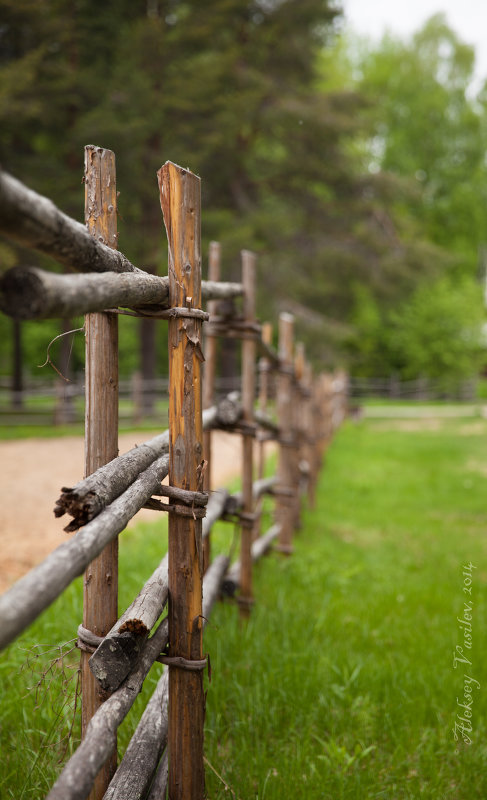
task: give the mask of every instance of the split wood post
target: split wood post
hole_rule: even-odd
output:
[[[271,366],[269,359],[265,356],[260,358],[259,363],[260,382],[259,389],[259,410],[264,416],[267,412],[269,389],[269,373]],[[267,433],[261,430],[259,434],[258,469],[258,478],[263,480],[265,468],[265,444]],[[263,498],[259,498],[258,504],[256,510],[256,517],[253,532],[253,541],[259,538],[261,530],[261,518],[263,503]],[[262,325],[262,342],[269,347],[272,345],[272,324],[267,322]]]
[[[195,316],[175,316],[169,319],[169,378],[170,382],[169,409],[170,453],[169,481],[171,486],[193,491],[200,489],[202,455],[201,362],[201,320],[196,317],[201,304],[201,266],[200,233],[201,205],[200,178],[168,161],[158,172],[161,205],[169,246],[169,292],[171,308],[184,308],[194,312]],[[169,656],[195,661],[202,661],[202,520],[169,513],[168,577],[169,589]],[[203,735],[204,711],[203,670],[191,670],[169,666],[169,724],[168,739],[169,761],[169,800],[204,800]]]
[[[243,249],[241,254],[242,262],[242,283],[244,288],[243,303],[243,317],[250,330],[244,335],[242,346],[242,399],[244,432],[242,442],[242,500],[241,525],[241,548],[240,559],[241,565],[239,602],[241,615],[244,619],[249,615],[253,597],[252,586],[252,558],[251,553],[254,521],[253,478],[253,441],[255,432],[254,424],[255,378],[256,352],[256,342],[252,335],[250,328],[255,321],[255,309],[256,299],[255,284],[256,258],[254,253]]]
[[[85,315],[86,350],[85,477],[118,455],[118,323],[116,315],[99,312]],[[96,241],[117,249],[117,206],[115,157],[112,151],[90,145],[85,148],[85,221],[89,231]],[[98,636],[105,636],[118,619],[118,540],[116,537],[85,570],[83,601],[83,626]],[[90,653],[81,652],[82,708],[82,737],[85,736],[89,722],[106,697],[92,674],[88,664]],[[89,800],[101,800],[116,769],[117,757],[116,749],[97,775]]]
[[[279,354],[280,362],[277,391],[277,404],[280,433],[279,446],[278,476],[276,518],[280,528],[279,544],[278,549],[287,554],[292,553],[293,512],[295,505],[295,484],[293,418],[293,345],[294,319],[292,315],[282,311],[279,317]]]
[[[217,337],[210,335],[206,337],[204,378],[203,385],[203,408],[207,409],[213,405],[217,351],[218,342]],[[209,247],[208,281],[219,282],[220,276],[221,246],[219,242],[211,241]],[[207,463],[204,475],[203,489],[210,492],[212,484],[211,478],[212,458],[212,435],[211,430],[205,430],[203,436],[203,447],[204,457]],[[204,538],[203,551],[203,565],[205,573],[208,568],[211,558],[211,544],[210,535]],[[207,307],[210,318],[217,313],[218,301],[209,301]]]

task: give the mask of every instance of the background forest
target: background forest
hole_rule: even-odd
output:
[[[239,278],[239,249],[254,249],[258,253],[260,318],[271,318],[282,308],[293,312],[309,355],[323,367],[346,365],[354,375],[438,378],[449,388],[478,373],[485,361],[483,290],[487,257],[487,165],[486,161],[487,85],[476,95],[471,92],[474,50],[459,39],[441,15],[434,16],[410,41],[386,37],[376,46],[344,35],[340,4],[329,0],[159,0],[0,0],[0,164],[79,221],[83,219],[83,147],[90,142],[114,150],[117,158],[120,248],[133,263],[160,274],[167,274],[167,256],[155,172],[169,158],[202,176],[204,254],[211,239],[222,241],[224,279]],[[150,322],[124,318],[121,328],[121,373],[128,376],[137,367],[147,376],[164,368],[165,344],[158,341]],[[24,373],[38,375],[50,339],[59,332],[56,322],[21,325]],[[0,373],[10,374],[18,325],[0,314]],[[35,262],[54,270],[58,267],[3,240],[0,244],[0,269]],[[71,360],[72,371],[83,368],[83,336],[76,335]]]

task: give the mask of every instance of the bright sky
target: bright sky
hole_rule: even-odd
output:
[[[487,0],[342,0],[346,19],[357,33],[379,39],[386,29],[401,36],[407,36],[417,30],[432,15],[441,11],[445,13],[449,24],[463,41],[476,47],[476,83],[478,87],[487,77]]]

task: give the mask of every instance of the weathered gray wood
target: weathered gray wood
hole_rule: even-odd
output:
[[[218,424],[224,427],[230,427],[236,425],[241,420],[243,412],[243,408],[239,392],[236,391],[229,394],[218,403],[217,420]]]
[[[90,659],[90,668],[104,690],[114,692],[133,667],[148,636],[150,631],[160,616],[167,601],[167,574],[168,564],[166,555],[140,592],[136,599],[115,624]],[[211,527],[224,513],[228,495],[228,490],[222,489],[211,493],[207,508],[207,515],[203,521],[203,537],[207,536]]]
[[[111,782],[103,800],[143,800],[150,786],[159,761],[167,743],[168,713],[168,671],[166,668],[157,684],[156,688],[145,709],[114,777]],[[158,800],[165,796],[160,794]]]
[[[168,699],[168,671],[166,670],[159,680],[156,689],[149,701],[116,773],[103,800],[115,800],[119,798],[126,800],[140,800],[144,797],[167,741],[168,717],[167,713]],[[207,624],[212,608],[218,596],[224,575],[228,567],[229,559],[225,556],[218,556],[212,564],[203,579],[203,627]],[[147,800],[151,797],[158,800],[165,797],[164,788],[167,781],[167,751],[159,765]]]
[[[0,279],[0,310],[11,317],[24,320],[71,317],[112,308],[123,307],[135,309],[147,306],[168,309],[168,276],[160,277],[141,271],[122,273],[108,272],[78,275],[64,275],[31,267],[10,268]],[[209,299],[236,296],[242,293],[241,284],[202,282],[202,294]]]
[[[6,272],[0,280],[0,310],[12,317],[25,320],[30,319],[65,318],[120,306],[132,308],[146,304],[167,307],[168,293],[168,278],[141,272],[119,274],[111,272],[94,274],[74,275],[63,275],[45,271],[35,267],[14,267]]]
[[[206,538],[215,522],[222,517],[225,512],[229,494],[226,489],[219,489],[211,492],[206,510],[206,514],[202,524],[202,537]]]
[[[167,644],[168,634],[167,617],[160,625],[154,635],[146,644],[138,664],[117,692],[110,696],[98,710],[89,723],[85,738],[66,765],[45,800],[83,800],[88,796],[97,774],[108,757],[115,743],[117,729],[132,706],[152,665]]]
[[[161,615],[167,602],[168,592],[168,582],[167,578],[168,564],[166,555],[141,590],[137,597],[108,633],[89,660],[90,669],[104,690],[112,692],[117,689],[133,667],[151,630]]]
[[[272,545],[273,541],[280,535],[281,528],[280,524],[275,524],[262,536],[257,539],[252,543],[251,555],[253,563],[257,561],[266,554]],[[224,577],[222,588],[225,593],[233,596],[240,585],[241,564],[238,560],[230,568]]]
[[[133,272],[140,271],[120,252],[94,239],[89,233],[85,226],[69,217],[61,211],[47,198],[30,189],[9,174],[0,169],[0,232],[10,239],[26,247],[35,249],[51,257],[65,266],[80,272]]]
[[[168,782],[168,752],[167,748],[159,764],[154,780],[153,784],[147,797],[147,800],[165,800]]]
[[[252,489],[254,504],[265,494],[272,494],[273,488],[277,481],[276,475],[271,477],[259,479],[253,483]],[[238,492],[229,496],[225,505],[225,513],[230,515],[238,513],[242,508],[242,492]]]
[[[201,288],[202,300],[208,301],[217,300],[224,300],[237,297],[243,295],[243,286],[239,283],[214,281],[215,280],[208,280],[206,281],[202,281]],[[210,318],[211,316],[211,308],[210,310]]]
[[[205,621],[209,618],[212,608],[219,596],[223,580],[228,568],[230,561],[228,557],[224,555],[219,555],[212,562],[205,575],[203,585],[203,608],[202,613]]]
[[[143,470],[160,457],[169,453],[169,431],[164,432],[120,456],[97,470],[91,475],[79,482],[72,488],[64,487],[54,509],[55,516],[60,517],[66,513],[74,518],[64,529],[68,532],[77,530],[95,517],[117,497],[128,488]],[[218,410],[215,406],[203,412],[203,428],[209,428],[217,424]]]
[[[90,562],[101,552],[105,545],[124,529],[129,521],[152,495],[159,485],[168,468],[168,456],[163,456],[156,460],[130,485],[128,489],[100,514],[73,537],[59,546],[40,564],[15,583],[0,599],[0,649],[6,646],[48,607],[76,577],[80,575]]]

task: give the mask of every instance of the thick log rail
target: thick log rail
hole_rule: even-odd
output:
[[[48,200],[0,170],[0,233],[25,247],[45,253],[66,268],[85,274],[62,275],[32,267],[16,267],[0,278],[0,309],[15,319],[42,319],[86,314],[87,365],[86,476],[73,487],[63,487],[53,513],[71,518],[64,530],[77,532],[0,597],[0,649],[8,645],[85,570],[85,611],[78,641],[83,651],[83,742],[63,769],[47,798],[106,800],[112,798],[160,800],[168,793],[169,800],[202,800],[204,796],[203,735],[204,707],[202,630],[216,600],[224,594],[237,599],[244,619],[251,613],[253,564],[272,548],[290,556],[303,496],[313,505],[316,483],[326,449],[347,412],[347,375],[342,372],[313,376],[302,345],[293,341],[293,317],[280,315],[278,353],[272,347],[272,328],[255,320],[256,255],[242,250],[242,283],[220,282],[222,252],[217,241],[210,244],[209,281],[202,281],[200,246],[200,180],[169,161],[159,171],[160,199],[169,247],[168,277],[157,277],[135,267],[117,248],[114,153],[90,145],[86,149],[86,227],[71,219]],[[117,452],[117,317],[121,312],[167,320],[170,373],[170,429],[118,457]],[[137,511],[144,507],[169,513],[169,550],[130,606],[118,617],[116,603],[117,538]],[[211,479],[211,430],[226,430],[242,437],[242,491],[231,496],[226,489],[214,490]],[[149,670],[157,660],[167,664],[117,770],[114,756],[117,730],[132,705]],[[242,340],[242,390],[214,403],[214,381],[218,366],[217,336]],[[240,556],[232,566],[225,554],[210,560],[210,532],[217,519],[241,524]],[[267,440],[278,443],[278,476],[265,477],[264,447]],[[274,522],[263,535],[259,535],[264,496],[275,498]],[[242,297],[242,311],[221,314],[219,301],[234,301]],[[259,407],[255,408],[257,355],[260,359]],[[258,456],[258,481],[253,481],[254,453]],[[201,381],[201,366],[206,356],[205,381]],[[169,474],[170,486],[161,485]],[[200,306],[205,300],[209,315]]]

